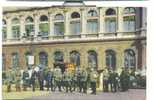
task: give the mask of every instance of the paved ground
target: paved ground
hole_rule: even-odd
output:
[[[82,94],[77,92],[73,93],[66,93],[62,92],[62,93],[59,92],[49,93],[49,95],[41,96],[33,97],[25,99],[28,100],[146,100],[146,90],[142,89],[130,89],[129,91],[125,92],[109,93],[98,92],[97,95],[86,94]]]

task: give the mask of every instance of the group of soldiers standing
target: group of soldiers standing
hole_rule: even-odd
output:
[[[129,87],[129,71],[123,68],[120,74],[120,75],[114,70],[106,68],[99,73],[96,69],[97,68],[86,68],[84,67],[73,70],[71,70],[67,68],[62,72],[60,66],[56,66],[55,68],[44,68],[40,67],[39,70],[35,70],[35,68],[28,70],[30,69],[27,69],[21,72],[21,70],[17,69],[14,71],[11,69],[8,70],[8,72],[6,72],[6,76],[7,92],[11,92],[11,85],[15,83],[16,91],[21,91],[21,86],[23,90],[23,91],[27,91],[27,88],[31,88],[33,92],[35,89],[39,87],[40,91],[43,91],[45,87],[48,91],[52,91],[53,92],[57,90],[61,91],[70,92],[77,91],[85,93],[90,89],[92,90],[92,94],[96,94],[97,82],[101,73],[103,74],[102,81],[103,79],[103,91],[105,92],[109,92],[109,91],[113,92],[122,91],[127,91]]]

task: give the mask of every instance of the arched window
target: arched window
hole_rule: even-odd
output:
[[[74,18],[80,18],[80,14],[77,12],[73,12],[71,15],[72,20]]]
[[[19,64],[19,57],[18,53],[12,53],[12,68],[17,68]]]
[[[20,36],[20,22],[18,18],[14,18],[13,20],[12,18],[12,35],[13,39],[18,39]]]
[[[116,66],[116,55],[115,51],[111,50],[106,50],[106,65],[107,67],[112,69],[115,70]]]
[[[48,17],[46,15],[42,15],[41,17],[40,15],[40,22],[39,26],[40,32],[42,36],[42,39],[46,39],[44,38],[48,37],[49,29]]]
[[[32,56],[32,53],[30,52],[26,52],[25,55],[25,61],[27,68],[29,65],[29,61],[28,63],[29,59],[29,56]]]
[[[124,16],[123,18],[124,22],[124,31],[129,32],[131,31],[135,31],[136,30],[136,26],[135,15],[136,15],[135,8],[129,7],[127,8],[125,8],[123,12]]]
[[[98,33],[98,16],[96,11],[94,10],[90,10],[88,13],[87,27],[87,32],[90,33]]]
[[[97,17],[98,15],[96,11],[94,10],[90,10],[88,13],[88,17]]]
[[[55,20],[64,20],[64,16],[61,14],[56,14],[55,16]]]
[[[80,18],[80,14],[77,12],[73,12],[71,15],[72,20],[71,20],[70,24],[70,28],[71,30],[70,31],[72,35],[79,35],[81,32],[81,27]]]
[[[6,58],[5,54],[2,54],[2,70],[5,70],[6,68]]]
[[[64,56],[63,52],[59,51],[55,51],[57,52],[54,52],[54,62],[63,62],[64,60],[63,56],[64,58]]]
[[[7,25],[6,26],[7,22],[6,24],[6,20],[3,19],[2,22],[2,38],[4,41],[7,37]]]
[[[48,66],[48,54],[45,52],[40,52],[39,55],[39,63],[40,65],[46,67],[44,66]]]
[[[57,35],[64,35],[64,16],[61,14],[57,14],[56,16],[55,14],[55,18],[54,29],[54,34]]]
[[[97,68],[97,53],[95,51],[91,50],[89,51],[88,52],[88,66],[90,67]]]
[[[116,31],[117,26],[116,23],[116,11],[114,9],[110,8],[106,11],[105,16],[105,31],[109,33],[117,32]]]
[[[80,53],[76,51],[72,51],[71,53],[70,51],[70,62],[76,65],[76,67],[80,67]]]
[[[34,22],[32,17],[28,16],[25,20],[25,27],[26,35],[29,36],[30,36],[31,33],[34,32]]]
[[[116,11],[114,9],[110,8],[106,11],[105,15],[108,16],[112,15],[110,16],[115,15],[116,15]]]
[[[124,51],[124,66],[128,68],[135,68],[136,64],[136,60],[135,53],[132,49],[128,49]]]

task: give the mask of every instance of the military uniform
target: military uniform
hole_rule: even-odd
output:
[[[58,90],[61,91],[61,86],[62,74],[61,70],[58,66],[56,69],[55,67],[54,74],[55,85],[54,89],[55,91],[57,86],[58,88]]]
[[[53,71],[49,70],[48,69],[47,76],[47,88],[48,92],[50,87],[52,92],[53,90],[54,92],[53,85]]]
[[[37,78],[37,74],[35,70],[32,70],[31,81],[32,86],[32,90],[35,91],[35,84],[36,86],[35,82]]]
[[[23,90],[26,91],[27,91],[27,87],[29,86],[29,74],[27,70],[26,69],[23,73]]]
[[[109,74],[107,70],[104,70],[103,75],[103,90],[104,92],[108,92],[108,88],[109,80]]]
[[[124,69],[123,69],[120,76],[121,87],[122,91],[127,91],[129,87],[129,76],[128,72]]]
[[[20,87],[21,79],[21,75],[20,70],[16,70],[18,71],[16,74],[15,83],[16,87],[16,91],[21,91],[21,85]]]
[[[11,92],[11,86],[13,82],[13,78],[11,69],[9,69],[6,73],[6,82],[7,88],[7,92]]]
[[[79,88],[79,92],[81,92],[82,85],[81,82],[81,70],[79,70],[81,69],[77,70],[77,84]]]
[[[83,70],[81,74],[81,85],[82,83],[81,88],[81,92],[82,90],[83,88],[83,92],[86,93],[87,93],[87,82],[88,74],[86,70]]]
[[[72,73],[70,71],[69,72],[67,68],[64,73],[64,80],[66,88],[66,92],[70,91],[71,93],[72,91]]]
[[[90,73],[90,83],[92,91],[92,94],[96,94],[96,84],[98,76],[98,74],[96,70],[92,69]]]
[[[117,81],[118,75],[115,71],[112,71],[110,74],[110,82],[111,88],[111,92],[116,92],[117,91],[117,87],[118,79]]]
[[[72,71],[72,83],[73,91],[75,91],[77,87],[77,74],[75,70],[73,73]]]
[[[44,90],[44,73],[42,69],[41,68],[38,72],[38,79],[41,92],[42,91]]]

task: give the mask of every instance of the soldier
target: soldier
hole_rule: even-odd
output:
[[[23,91],[27,91],[27,87],[29,86],[29,74],[27,70],[26,69],[23,73],[23,79],[22,77],[23,81]]]
[[[81,92],[81,90],[82,86],[80,85],[82,85],[81,82],[81,70],[79,68],[77,71],[77,84],[79,88],[79,92]]]
[[[66,92],[70,91],[71,93],[72,91],[72,85],[71,87],[72,83],[72,74],[69,69],[68,71],[68,68],[67,68],[64,73],[64,79],[66,88]]]
[[[77,75],[76,70],[73,70],[72,73],[72,84],[73,90],[74,92],[77,87]]]
[[[19,91],[20,93],[21,89],[20,85],[21,81],[21,73],[19,69],[18,67],[17,70],[15,77],[16,75],[15,80],[16,91]]]
[[[53,85],[53,70],[51,69],[49,69],[47,73],[47,88],[48,92],[50,87],[52,92],[53,90],[54,92]]]
[[[98,75],[97,71],[93,68],[92,67],[90,74],[90,83],[92,91],[91,95],[92,94],[96,94],[96,84],[98,76]]]
[[[42,92],[44,89],[44,73],[42,67],[40,67],[40,70],[38,72],[38,78],[40,89]]]
[[[88,74],[86,70],[84,69],[83,68],[81,75],[81,85],[82,83],[81,88],[81,92],[83,88],[83,92],[86,93],[87,93],[87,82]]]
[[[32,90],[34,93],[35,89],[35,84],[36,86],[35,82],[37,77],[37,73],[33,68],[31,78]]]
[[[12,71],[10,67],[6,73],[6,82],[7,88],[7,92],[11,92],[11,86],[13,82]]]
[[[110,80],[111,88],[111,92],[116,92],[117,91],[117,87],[118,79],[117,80],[118,76],[118,73],[114,72],[116,71],[111,70],[110,75]]]
[[[122,69],[121,75],[120,76],[121,88],[123,92],[128,90],[129,84],[129,75],[126,69]]]
[[[109,80],[109,75],[108,70],[109,69],[105,68],[103,74],[103,90],[104,92],[108,92],[108,88]]]
[[[56,66],[55,70],[54,71],[54,75],[55,85],[54,89],[55,91],[57,86],[58,88],[58,90],[61,91],[61,85],[62,75],[61,68],[60,70],[59,66]]]

